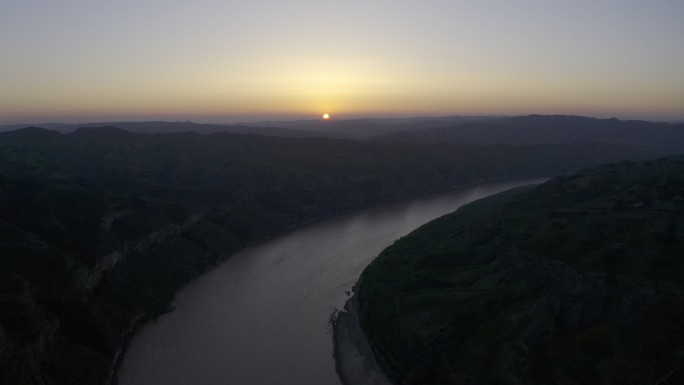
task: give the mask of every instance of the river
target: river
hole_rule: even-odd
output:
[[[348,293],[363,270],[384,248],[421,225],[450,212],[471,201],[521,185],[541,183],[544,179],[538,179],[481,185],[462,190],[364,210],[309,225],[242,251],[182,289],[175,298],[176,310],[141,328],[129,346],[118,374],[120,385],[339,385],[332,353],[332,339],[328,320],[334,309],[341,309],[348,297]]]

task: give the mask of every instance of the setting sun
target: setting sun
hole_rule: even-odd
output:
[[[323,119],[326,120],[330,119],[330,115],[328,113],[324,113],[322,116]]]

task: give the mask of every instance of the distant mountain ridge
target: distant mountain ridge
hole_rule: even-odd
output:
[[[236,124],[201,124],[189,122],[121,122],[70,124],[51,123],[34,125],[64,133],[72,132],[81,127],[115,126],[131,132],[144,133],[167,133],[196,132],[203,135],[219,132],[287,137],[326,137],[343,139],[430,144],[444,143],[465,144],[497,144],[520,145],[589,143],[615,143],[652,146],[672,149],[684,142],[684,123],[653,122],[637,120],[602,119],[567,115],[530,115],[513,117],[483,116],[463,116],[396,118],[333,119],[326,121],[321,119],[309,120],[252,122]],[[27,127],[25,125],[0,126],[0,132]]]
[[[433,143],[504,144],[521,145],[587,143],[616,143],[642,145],[666,148],[674,148],[684,142],[684,124],[650,122],[635,120],[601,119],[586,117],[559,115],[555,116],[539,115],[531,115],[508,118],[493,119],[441,127],[392,133],[373,137],[371,140],[429,144]]]
[[[310,137],[321,136],[361,140],[373,136],[407,130],[418,130],[451,125],[459,123],[489,119],[494,117],[471,117],[449,116],[443,117],[385,118],[333,119],[326,121],[321,119],[305,120],[247,122],[232,124],[204,124],[187,121],[183,122],[157,121],[125,122],[107,122],[75,123],[14,124],[0,126],[0,132],[14,130],[34,126],[53,130],[63,133],[70,133],[81,127],[92,127],[115,126],[132,132],[143,133],[165,133],[194,132],[205,134],[220,132],[233,133],[248,133],[271,136],[294,137]]]
[[[332,119],[326,121],[321,119],[311,120],[285,121],[271,121],[244,123],[244,125],[252,127],[277,127],[304,130],[321,134],[328,137],[364,140],[375,136],[407,131],[420,131],[435,128],[452,126],[461,123],[481,121],[501,118],[494,116],[444,116],[441,117],[382,118]]]
[[[275,127],[269,126],[251,127],[241,124],[236,125],[226,124],[204,124],[189,122],[144,121],[140,122],[105,122],[74,124],[58,123],[50,123],[29,125],[17,124],[0,126],[0,132],[5,132],[28,127],[38,127],[56,131],[63,133],[71,133],[82,127],[117,127],[130,132],[143,133],[171,133],[194,132],[201,134],[207,134],[221,132],[242,134],[247,133],[270,136],[293,137],[303,137],[320,136],[320,134],[296,129]]]

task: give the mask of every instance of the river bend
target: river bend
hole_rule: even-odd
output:
[[[544,181],[537,179],[481,185],[462,190],[364,210],[312,224],[239,252],[211,271],[192,282],[177,294],[175,302],[176,310],[143,327],[131,342],[119,372],[119,385],[194,385],[339,385],[332,354],[332,338],[328,321],[332,312],[343,307],[349,291],[363,270],[384,248],[421,225],[450,212],[471,201],[518,186]]]

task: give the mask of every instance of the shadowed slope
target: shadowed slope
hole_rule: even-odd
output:
[[[675,384],[684,382],[684,227],[684,157],[642,163],[623,163],[600,167],[552,180],[536,188],[518,189],[478,201],[422,227],[384,251],[363,274],[359,292],[363,326],[387,370],[397,384]]]

